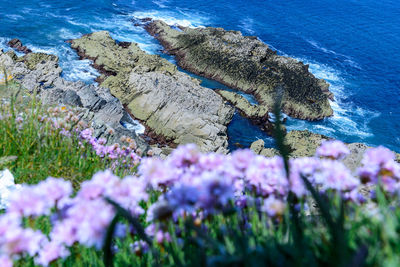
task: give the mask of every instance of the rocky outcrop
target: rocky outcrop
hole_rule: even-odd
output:
[[[135,124],[123,107],[120,101],[111,94],[109,89],[92,85],[87,85],[81,82],[73,82],[64,80],[61,76],[62,70],[58,64],[58,60],[57,56],[40,53],[30,53],[22,57],[17,57],[12,50],[5,53],[0,49],[0,68],[4,67],[24,89],[32,93],[35,92],[44,104],[54,105],[63,104],[77,107],[81,107],[82,120],[86,121],[95,131],[96,137],[104,137],[108,139],[110,143],[117,142],[123,136],[132,137],[136,142],[138,147],[145,153],[149,148],[148,144],[133,131],[122,126],[122,124]]]
[[[326,136],[320,134],[316,134],[311,132],[307,130],[299,131],[295,130],[287,133],[285,140],[291,151],[291,157],[295,158],[302,157],[310,157],[315,155],[316,150],[321,144],[324,140],[328,140],[333,139]],[[346,144],[350,151],[350,154],[342,161],[350,170],[355,171],[360,165],[362,158],[364,154],[365,150],[369,148],[367,145],[360,143],[350,143]],[[250,150],[251,149],[257,154],[269,157],[279,155],[279,151],[273,148],[264,148],[264,141],[260,139],[252,143]],[[400,154],[396,153],[396,160],[400,163]]]
[[[274,127],[273,123],[269,120],[268,109],[264,106],[256,104],[252,104],[243,96],[237,93],[230,91],[217,89],[215,91],[236,108],[238,109],[242,116],[246,117],[250,120],[256,125],[260,127],[260,129],[264,131],[270,135],[273,135],[273,127]]]
[[[175,56],[179,65],[183,68],[195,73],[220,82],[235,89],[254,95],[262,106],[271,111],[278,93],[282,98],[282,109],[288,115],[297,118],[311,120],[318,120],[334,114],[327,98],[332,98],[332,94],[328,91],[329,86],[324,80],[315,78],[308,70],[308,66],[292,58],[277,55],[276,51],[271,50],[267,45],[255,37],[243,36],[239,31],[227,31],[221,28],[188,28],[184,27],[174,28],[159,20],[151,21],[146,20],[145,29],[161,42],[167,52]]]
[[[71,41],[71,47],[75,49],[81,57],[93,60],[93,65],[103,74],[100,79],[101,85],[110,89],[112,94],[117,97],[133,116],[145,124],[149,133],[159,137],[170,143],[178,144],[193,143],[197,144],[202,151],[227,152],[228,140],[226,132],[228,124],[231,120],[234,110],[230,106],[226,105],[221,97],[213,91],[199,85],[199,81],[182,72],[178,71],[175,65],[156,55],[150,55],[141,50],[136,43],[118,43],[110,37],[109,32],[96,32]]]
[[[11,40],[6,44],[9,46],[15,49],[20,52],[27,54],[32,52],[32,50],[22,44],[22,42],[18,39],[16,38]]]

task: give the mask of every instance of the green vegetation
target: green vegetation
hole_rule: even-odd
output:
[[[110,167],[109,162],[103,158],[97,156],[90,145],[79,142],[76,132],[71,131],[72,138],[62,134],[62,128],[55,129],[54,124],[64,124],[68,127],[74,126],[78,122],[65,122],[65,118],[69,112],[74,112],[72,108],[61,107],[55,108],[43,106],[40,102],[36,101],[36,97],[25,92],[16,82],[0,85],[0,134],[0,168],[8,168],[13,174],[17,183],[23,183],[34,184],[48,177],[62,177],[72,182],[75,188],[79,187],[80,182],[91,178],[96,172]],[[121,175],[133,171],[119,168],[114,171]]]

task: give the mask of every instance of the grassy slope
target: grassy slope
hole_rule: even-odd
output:
[[[62,177],[66,179],[71,180],[76,188],[82,180],[90,179],[95,172],[107,168],[107,162],[95,154],[90,146],[86,145],[79,145],[76,137],[67,137],[54,130],[49,123],[40,122],[40,118],[45,116],[52,117],[47,111],[47,107],[43,106],[21,90],[17,84],[12,83],[7,86],[0,84],[0,115],[4,118],[0,120],[0,169],[9,168],[14,175],[17,183],[36,183],[50,176],[55,177]],[[17,122],[19,117],[22,117],[24,121],[22,124]],[[13,160],[8,157],[17,157]]]

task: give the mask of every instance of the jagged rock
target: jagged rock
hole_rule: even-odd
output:
[[[310,120],[318,120],[333,114],[328,99],[333,97],[329,90],[329,86],[324,80],[315,78],[308,70],[308,66],[292,58],[277,55],[276,51],[271,50],[267,45],[255,37],[243,36],[239,31],[227,31],[221,28],[197,28],[179,27],[179,30],[171,27],[162,21],[157,20],[145,23],[145,29],[152,35],[161,42],[167,52],[175,56],[179,65],[183,68],[195,73],[220,82],[231,87],[253,95],[258,99],[259,103],[267,109],[271,110],[274,104],[277,93],[282,94],[282,110],[291,117]]]
[[[11,40],[6,44],[9,46],[12,48],[13,48],[20,52],[27,54],[32,52],[32,50],[23,45],[21,41],[18,39],[16,38]]]
[[[250,148],[254,153],[259,154],[260,154],[260,152],[264,149],[265,143],[262,139],[258,139],[258,140],[253,142],[250,147]]]
[[[272,157],[278,155],[279,155],[279,151],[273,148],[265,148],[265,142],[261,139],[258,140],[252,143],[250,148],[254,153],[267,157]]]
[[[260,127],[260,129],[271,135],[275,134],[273,131],[274,127],[273,123],[269,120],[268,109],[264,106],[256,104],[251,104],[246,98],[239,94],[234,92],[223,90],[214,90],[221,96],[230,103],[238,109],[241,115],[249,119],[256,125]]]
[[[72,48],[76,49],[82,58],[92,59],[94,67],[102,72],[101,86],[110,89],[112,94],[118,98],[129,111],[131,115],[138,119],[146,125],[148,133],[164,142],[177,144],[196,143],[202,151],[208,151],[227,152],[228,141],[226,132],[227,124],[231,121],[233,114],[233,108],[225,104],[222,98],[211,90],[200,86],[198,81],[186,74],[177,70],[176,66],[156,55],[150,55],[141,50],[136,43],[118,43],[111,38],[108,32],[103,31],[86,35],[81,38],[70,41]]]
[[[121,124],[130,118],[119,100],[110,93],[109,89],[91,85],[87,85],[81,82],[75,82],[67,81],[60,77],[62,70],[58,65],[58,58],[53,55],[49,55],[41,53],[30,53],[22,57],[16,57],[14,53],[0,51],[0,68],[4,66],[17,82],[21,84],[23,88],[31,92],[36,92],[44,104],[54,105],[63,104],[73,106],[82,107],[81,111],[83,116],[82,119],[95,129],[95,134],[99,137],[107,137],[110,142],[119,141],[120,137],[124,135],[133,138],[141,150],[145,152],[150,148],[143,139],[136,135],[134,131],[126,129]],[[107,129],[112,129],[112,134],[108,133]]]
[[[268,120],[268,108],[267,110],[265,106],[260,106],[256,104],[252,104],[245,98],[241,95],[234,92],[223,90],[215,90],[216,92],[242,112],[247,118],[258,121],[263,122],[269,121]]]

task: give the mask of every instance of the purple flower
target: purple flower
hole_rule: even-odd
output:
[[[364,155],[362,162],[362,167],[359,168],[358,172],[361,179],[365,183],[370,184],[370,183],[374,184],[378,183],[380,177],[384,189],[385,190],[390,193],[394,193],[398,191],[400,187],[400,165],[394,161],[395,156],[393,152],[386,148],[382,147],[368,149]]]
[[[203,209],[211,212],[219,208],[226,206],[230,200],[234,199],[234,190],[231,181],[222,176],[218,173],[212,172],[205,172],[195,180],[194,185],[199,190],[198,197],[198,203],[199,207]]]
[[[0,266],[5,267],[13,267],[13,261],[8,257],[4,255],[0,255]]]
[[[255,156],[254,152],[248,149],[244,149],[246,150],[238,150],[232,153],[232,164],[238,169],[242,171],[242,170],[247,169],[250,164],[251,164],[255,157]]]
[[[187,167],[193,164],[198,162],[200,155],[200,153],[196,145],[192,144],[188,144],[186,145],[182,145],[178,147],[178,148],[174,150],[168,159],[169,160],[171,165],[178,167]]]
[[[45,197],[43,193],[38,190],[33,186],[23,186],[20,190],[16,191],[10,198],[9,206],[7,211],[12,213],[16,213],[20,215],[28,217],[31,216],[36,216],[47,215],[50,213],[50,209],[53,207],[53,203],[48,202]]]
[[[320,185],[323,190],[327,190],[331,189],[344,192],[347,191],[351,191],[359,186],[360,183],[359,180],[352,176],[350,172],[344,165],[344,164],[338,161],[326,160],[321,160],[319,165],[316,170],[313,176],[317,185]]]
[[[262,211],[268,213],[266,214],[270,217],[274,217],[281,216],[284,214],[286,206],[286,203],[281,200],[277,199],[273,196],[270,196],[264,200],[264,202],[261,208]]]
[[[60,243],[52,242],[46,242],[46,243],[42,248],[39,253],[39,254],[35,259],[35,263],[43,266],[47,266],[52,262],[60,258],[64,258],[69,257],[70,253],[64,246],[59,244]]]
[[[147,253],[149,251],[149,247],[147,243],[141,240],[137,241],[135,241],[131,246],[134,253],[139,256],[143,254],[143,253]]]
[[[342,159],[347,156],[350,152],[346,145],[342,142],[337,140],[331,140],[329,141],[324,141],[321,145],[321,146],[317,148],[316,153],[317,156],[326,158],[337,159]]]
[[[63,199],[67,198],[71,195],[73,190],[72,187],[71,182],[58,178],[49,177],[44,181],[40,182],[37,186],[36,184],[36,190],[42,193],[47,200],[51,203],[55,203]]]

